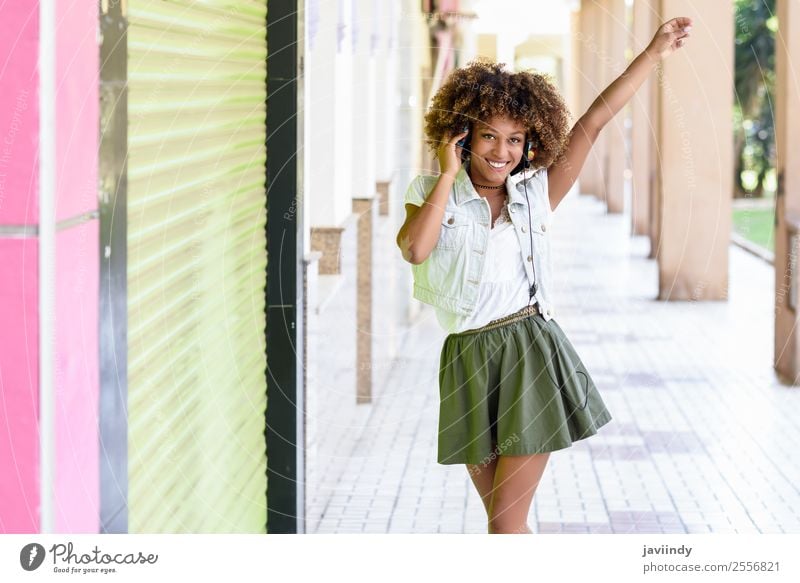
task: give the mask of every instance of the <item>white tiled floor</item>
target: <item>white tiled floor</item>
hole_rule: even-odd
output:
[[[552,455],[531,509],[529,524],[537,532],[800,532],[800,390],[778,384],[772,369],[773,319],[773,268],[759,259],[731,245],[729,301],[657,301],[656,262],[647,259],[647,239],[629,237],[628,216],[606,214],[601,202],[571,193],[557,209],[553,229],[558,321],[579,351],[615,419],[597,435]],[[436,463],[436,435],[438,411],[437,365],[443,335],[427,306],[419,322],[394,340],[403,346],[404,357],[390,364],[387,384],[376,388],[376,399],[363,423],[350,429],[358,434],[358,443],[339,480],[323,482],[318,492],[310,493],[308,532],[486,533],[486,514],[463,466],[443,466]],[[377,231],[394,238],[383,217]]]

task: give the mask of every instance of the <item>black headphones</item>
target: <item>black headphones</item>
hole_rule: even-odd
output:
[[[535,271],[535,261],[533,261],[533,247],[531,210],[527,190],[527,181],[523,178],[526,200],[528,208],[529,232],[532,269],[533,269],[534,281],[529,290],[529,300],[533,298],[538,289]],[[533,142],[527,135],[522,157],[519,163],[511,172],[512,175],[531,168],[531,154],[533,147]],[[461,158],[463,163],[470,157],[471,153],[468,144],[471,138],[471,130],[469,125],[464,125],[460,132],[469,131],[466,136],[457,142],[457,146],[462,147]]]

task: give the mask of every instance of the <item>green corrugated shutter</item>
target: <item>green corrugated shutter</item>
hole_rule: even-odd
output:
[[[265,313],[266,255],[265,226],[266,0],[129,0],[128,63],[128,296],[129,532],[264,532],[266,521],[266,462],[264,428],[266,402]]]

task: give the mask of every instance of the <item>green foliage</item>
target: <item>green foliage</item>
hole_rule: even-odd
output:
[[[774,108],[772,100],[775,80],[775,32],[777,28],[777,19],[775,15],[775,0],[735,0],[735,63],[734,82],[735,88],[734,131],[736,166],[735,182],[740,197],[747,189],[742,178],[744,174],[755,175],[755,190],[761,195],[765,177],[774,164],[775,157]]]

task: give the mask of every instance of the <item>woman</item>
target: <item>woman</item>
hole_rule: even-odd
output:
[[[692,20],[680,16],[662,24],[645,50],[634,59],[623,74],[607,87],[570,130],[565,103],[547,76],[531,72],[510,73],[498,64],[479,60],[453,72],[434,97],[425,119],[426,140],[437,153],[440,169],[439,176],[416,176],[405,196],[407,216],[396,240],[414,274],[414,297],[435,307],[439,323],[448,334],[440,354],[438,463],[464,463],[487,511],[489,533],[530,533],[527,518],[533,496],[551,452],[593,435],[612,418],[586,368],[553,316],[548,228],[552,213],[573,185],[599,132],[626,103],[658,63],[684,45]]]

